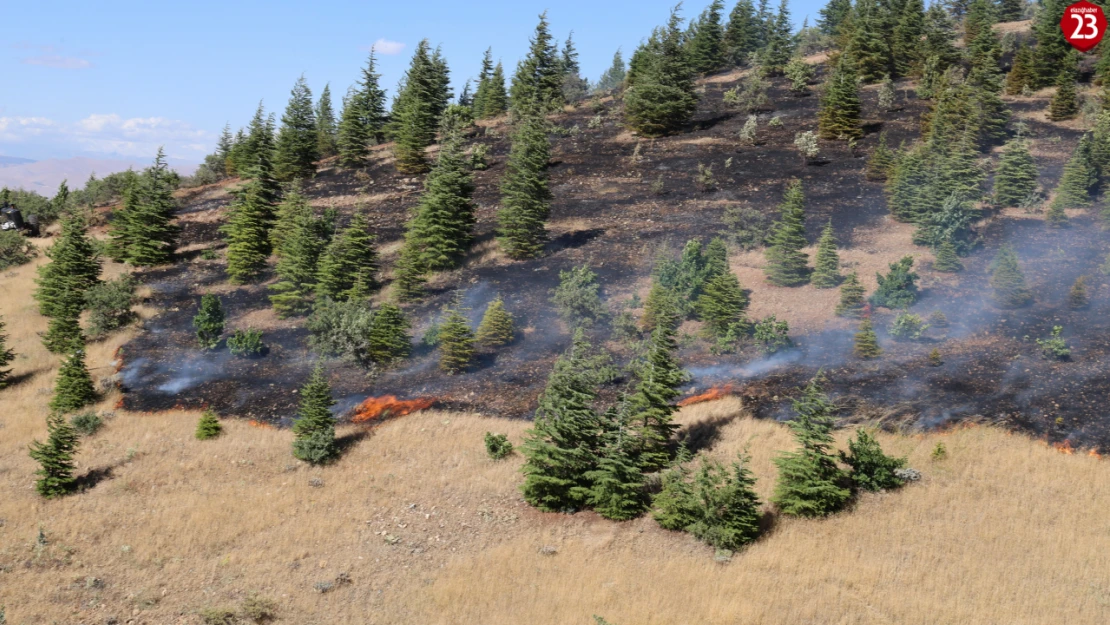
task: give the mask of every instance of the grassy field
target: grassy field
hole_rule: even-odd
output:
[[[1037,441],[990,427],[957,428],[945,433],[880,436],[886,449],[907,456],[925,478],[898,492],[863,496],[852,510],[820,522],[779,518],[766,536],[726,564],[715,562],[713,551],[685,535],[663,531],[649,518],[615,524],[587,512],[571,516],[537,513],[518,498],[520,455],[498,463],[486,458],[481,439],[486,431],[505,432],[518,444],[527,423],[429,410],[370,428],[339,428],[348,452],[333,466],[311,469],[290,457],[291,433],[228,419],[224,437],[203,443],[192,438],[197,414],[115,412],[101,432],[83,442],[79,469],[107,475],[85,493],[45,502],[33,490],[35,464],[25,454],[28,443],[45,435],[44,420],[58,361],[41,347],[37,334],[46,328],[31,299],[35,263],[0,275],[0,313],[8,323],[20,384],[0,392],[0,595],[10,625],[57,623],[201,623],[204,609],[238,610],[250,596],[270,599],[280,623],[591,624],[596,613],[615,625],[700,623],[867,624],[894,623],[1104,623],[1110,615],[1110,466],[1081,452],[1067,456]],[[749,418],[739,399],[686,407],[679,420],[717,431],[711,453],[727,460],[747,448],[764,498],[773,488],[775,453],[793,444],[785,426]],[[111,375],[114,350],[129,337],[126,332],[89,348],[94,377]],[[938,441],[948,448],[946,460],[930,459]],[[118,395],[108,394],[98,409],[111,412]]]

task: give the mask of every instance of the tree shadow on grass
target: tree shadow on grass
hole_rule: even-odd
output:
[[[737,414],[731,414],[696,422],[689,425],[678,432],[678,440],[686,445],[691,454],[695,454],[713,447],[721,439],[721,430],[738,416]]]

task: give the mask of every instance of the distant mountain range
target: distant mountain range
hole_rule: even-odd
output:
[[[67,179],[70,189],[82,188],[89,177],[94,171],[98,178],[130,168],[140,170],[150,165],[149,161],[121,159],[102,159],[83,157],[77,157],[65,159],[47,159],[39,161],[16,157],[0,156],[0,187],[20,188],[47,196],[52,196],[62,181]],[[171,167],[182,175],[190,175],[196,170],[197,164],[170,160]]]

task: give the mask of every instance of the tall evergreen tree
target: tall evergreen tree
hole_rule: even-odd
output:
[[[882,181],[886,181],[891,175],[894,169],[896,163],[895,154],[888,148],[886,140],[886,132],[880,133],[878,144],[867,161],[866,176],[869,180]]]
[[[680,395],[679,388],[686,380],[686,375],[673,354],[676,349],[675,330],[668,324],[659,324],[652,332],[646,360],[637,373],[638,381],[635,392],[628,399],[629,425],[636,434],[637,444],[636,456],[643,471],[654,471],[667,466],[670,461],[668,446],[672,436],[679,426],[673,422],[673,416],[677,409],[672,402]]]
[[[347,227],[334,237],[319,259],[316,281],[316,298],[343,301],[365,297],[380,287],[376,275],[379,268],[378,254],[374,246],[375,236],[369,232],[369,225],[365,215],[361,212],[356,212]]]
[[[446,312],[446,316],[441,326],[438,334],[440,355],[439,365],[441,370],[450,375],[462,372],[472,365],[475,355],[475,337],[467,319],[459,308],[460,304],[457,300]]]
[[[760,52],[760,61],[764,69],[774,75],[781,74],[793,55],[796,46],[793,34],[789,9],[787,0],[780,0],[776,16],[772,19],[766,19],[764,48]]]
[[[539,22],[531,39],[529,51],[518,64],[509,93],[513,110],[522,113],[533,111],[542,112],[559,109],[565,102],[562,91],[563,69],[556,45],[549,31],[546,11],[539,16]]]
[[[877,0],[859,0],[856,4],[855,11],[852,16],[852,28],[844,55],[851,59],[859,79],[865,82],[877,82],[885,76],[895,74],[894,59],[891,47],[891,33],[885,29],[889,26],[885,9]]]
[[[807,244],[805,236],[805,198],[801,180],[796,180],[789,183],[784,194],[783,202],[779,205],[780,218],[773,228],[765,254],[767,261],[764,270],[767,280],[779,286],[795,286],[809,282],[808,257],[802,250]]]
[[[330,92],[330,84],[326,84],[317,102],[314,114],[316,122],[317,140],[317,150],[319,157],[325,158],[338,155],[338,126]]]
[[[959,259],[956,247],[950,239],[944,239],[936,249],[933,267],[935,271],[950,273],[961,271],[964,267]]]
[[[519,124],[513,137],[511,150],[501,186],[501,209],[498,214],[498,241],[509,258],[520,259],[539,257],[547,238],[545,224],[550,211],[551,193],[548,186],[546,170],[550,156],[550,147],[547,136],[546,121],[538,115],[530,115]]]
[[[78,319],[85,306],[86,292],[100,282],[99,277],[101,262],[96,248],[88,235],[84,218],[67,213],[62,216],[62,230],[56,242],[46,253],[51,262],[38,268],[38,287],[33,295],[39,304],[40,313],[51,319],[46,335],[42,338],[45,346],[53,353],[66,353],[82,347],[84,342]]]
[[[730,13],[727,26],[725,30],[723,44],[727,61],[734,65],[740,65],[746,63],[759,47],[761,40],[761,31],[753,4],[750,0],[739,0]],[[849,2],[850,7],[850,0],[836,0],[843,2]]]
[[[760,500],[754,489],[755,479],[748,467],[751,459],[745,454],[741,454],[736,462],[731,463],[732,475],[717,460],[704,460],[694,479],[694,495],[698,512],[697,519],[686,528],[691,534],[710,545],[720,549],[736,550],[755,540],[760,532],[761,519]]]
[[[476,89],[472,101],[471,105],[475,118],[480,119],[485,118],[485,108],[489,93],[493,68],[492,53],[492,48],[487,48],[483,55]]]
[[[633,445],[627,429],[627,414],[612,408],[605,414],[603,419],[600,455],[595,469],[585,472],[584,477],[591,483],[587,502],[598,514],[608,519],[620,521],[632,519],[645,512],[648,502],[644,475],[635,458]]]
[[[1036,76],[1036,87],[1045,87],[1055,83],[1061,68],[1066,66],[1066,60],[1073,50],[1064,37],[1064,33],[1060,26],[1064,11],[1070,3],[1066,0],[1044,0],[1040,9],[1034,17],[1032,29],[1036,45],[1034,49],[1034,69]]]
[[[702,74],[710,73],[721,69],[724,64],[724,31],[721,21],[724,4],[723,0],[713,0],[709,7],[702,13],[697,22],[697,29],[693,38],[688,42],[690,62],[693,70]]]
[[[371,50],[366,66],[362,70],[361,78],[345,99],[337,136],[337,146],[341,164],[348,167],[359,167],[365,165],[368,154],[368,145],[382,141],[384,134],[386,117],[385,106],[385,92],[379,85],[380,76],[377,72],[375,52]]]
[[[636,51],[639,58],[639,67],[630,67],[630,87],[625,94],[625,116],[632,129],[646,136],[658,136],[677,130],[691,119],[696,109],[697,99],[694,88],[694,75],[689,65],[686,52],[682,44],[681,19],[676,8],[672,12],[666,27],[659,31],[657,41],[648,43]]]
[[[822,389],[820,378],[813,378],[806,387],[801,396],[792,403],[797,416],[788,423],[801,449],[782,453],[774,461],[779,470],[779,477],[772,500],[786,515],[811,517],[824,516],[839,510],[848,503],[851,493],[845,486],[848,477],[837,464],[836,459],[829,449],[833,442],[832,431],[836,409]]]
[[[481,118],[491,118],[499,116],[503,114],[508,110],[509,98],[505,85],[505,78],[502,64],[499,62],[495,65],[489,80],[489,86],[487,96],[484,102]]]
[[[281,243],[280,256],[276,268],[278,281],[269,287],[273,293],[269,298],[272,306],[280,318],[308,312],[311,307],[313,294],[316,290],[319,258],[329,242],[330,226],[328,218],[317,216],[304,198],[294,190],[286,196],[283,205],[290,206],[283,218],[291,223],[287,235]]]
[[[502,299],[499,295],[488,306],[478,326],[475,337],[476,343],[486,347],[499,347],[511,343],[515,335],[513,315],[506,310]]]
[[[1033,302],[1033,294],[1027,286],[1022,272],[1019,265],[1017,256],[1013,249],[1007,245],[1001,248],[992,263],[990,283],[994,291],[994,298],[997,305],[1002,308],[1020,308]]]
[[[923,68],[924,59],[921,41],[925,34],[925,9],[923,0],[905,0],[902,6],[902,13],[897,16],[897,22],[892,33],[891,42],[891,53],[896,76],[919,75]]]
[[[7,386],[10,378],[11,369],[5,368],[12,363],[15,358],[15,352],[7,346],[7,341],[8,337],[4,332],[6,326],[2,318],[0,318],[0,390]]]
[[[253,282],[260,277],[266,266],[266,262],[271,252],[270,231],[274,218],[275,197],[266,183],[266,177],[262,173],[268,164],[264,156],[253,169],[251,179],[236,192],[230,208],[230,214],[227,225],[222,229],[227,242],[227,273],[231,282],[238,284]]]
[[[282,125],[277,135],[274,162],[274,173],[276,180],[289,181],[296,179],[309,179],[316,174],[316,162],[319,158],[319,138],[311,91],[302,75],[294,85],[288,105],[282,119]]]
[[[815,260],[815,269],[810,279],[811,284],[818,288],[833,288],[839,285],[841,278],[839,257],[834,233],[830,222],[826,226],[819,240]]]
[[[424,192],[413,216],[407,226],[405,245],[414,246],[424,267],[431,271],[452,269],[458,267],[469,249],[473,239],[472,231],[476,222],[471,197],[474,191],[474,183],[463,152],[462,139],[457,133],[449,132],[444,139],[435,165],[425,180]]]
[[[49,404],[50,409],[54,412],[61,414],[69,414],[96,402],[96,393],[93,382],[85,361],[83,346],[72,351],[60,368],[55,385],[54,394]]]
[[[998,21],[1003,22],[1008,22],[1019,21],[1023,19],[1026,4],[1025,0],[1001,0],[997,3]]]
[[[192,323],[196,331],[195,335],[201,347],[208,350],[214,349],[218,346],[225,327],[225,313],[219,296],[214,294],[203,294],[201,299],[198,312],[194,317]]]
[[[872,322],[870,318],[864,318],[860,325],[858,330],[854,337],[854,352],[856,356],[862,359],[874,359],[881,355],[882,351],[879,345],[877,336],[874,330]]]
[[[1038,177],[1037,167],[1029,151],[1028,142],[1020,138],[1007,143],[1002,153],[994,178],[994,200],[997,205],[1004,207],[1018,206],[1036,190]]]
[[[822,99],[818,120],[819,134],[824,139],[843,139],[856,138],[862,135],[860,116],[861,110],[857,73],[853,59],[848,55],[841,55],[836,67],[830,75]]]
[[[72,458],[80,446],[80,436],[60,413],[52,413],[47,419],[48,438],[45,443],[34,441],[30,447],[30,457],[40,464],[40,469],[35,473],[39,478],[36,483],[36,490],[42,497],[49,498],[61,497],[73,491],[77,484],[74,474],[76,465]]]
[[[701,319],[706,322],[715,336],[724,336],[733,324],[741,321],[749,302],[737,277],[730,271],[726,270],[717,274],[706,282],[696,302],[696,308]]]
[[[574,334],[570,348],[557,359],[540,399],[532,427],[525,434],[522,450],[525,460],[522,470],[525,479],[521,488],[525,501],[539,509],[552,512],[581,508],[587,504],[591,493],[590,482],[586,475],[597,466],[597,453],[601,446],[602,429],[599,417],[592,407],[597,395],[594,375],[589,364],[591,346],[580,327]]]
[[[382,365],[388,365],[397,360],[407,357],[411,350],[411,338],[409,334],[411,324],[397,305],[388,302],[382,304],[375,312],[371,329],[368,336],[367,356],[370,361]]]
[[[1056,90],[1050,102],[1048,110],[1048,118],[1053,121],[1062,121],[1074,118],[1079,111],[1076,93],[1075,81],[1070,71],[1062,71],[1058,77],[1056,83]]]
[[[424,296],[424,286],[427,280],[428,271],[421,261],[419,249],[413,245],[403,244],[394,268],[393,275],[394,297],[401,302],[414,301]]]
[[[574,45],[572,32],[568,37],[561,52],[560,65],[562,76],[561,90],[565,101],[572,104],[584,98],[589,88],[588,81],[582,78],[580,66],[578,61],[579,55]]]
[[[845,279],[840,288],[840,299],[838,304],[835,309],[835,315],[845,317],[859,317],[863,310],[865,305],[865,289],[860,282],[856,272],[852,272]]]
[[[1098,181],[1098,174],[1091,159],[1091,143],[1089,135],[1084,135],[1064,167],[1053,203],[1063,208],[1082,208],[1090,205],[1092,192]]]
[[[1027,88],[1032,89],[1038,82],[1034,69],[1034,57],[1033,50],[1029,45],[1020,45],[1014,55],[1013,61],[1005,82],[1005,94],[1010,95],[1021,95]]]
[[[126,218],[127,244],[126,260],[130,265],[149,266],[166,264],[172,261],[180,229],[172,221],[177,204],[173,194],[175,184],[171,180],[172,175],[166,163],[163,150],[159,148],[154,164],[146,170],[140,179],[138,192],[139,198]]]
[[[299,459],[314,464],[323,464],[335,458],[338,452],[335,441],[335,421],[330,409],[335,403],[332,397],[330,385],[325,377],[321,366],[317,365],[306,384],[299,390],[300,401],[297,419],[294,421],[292,430],[295,437],[293,445],[293,455]]]
[[[441,72],[445,70],[436,59],[438,53],[431,52],[428,41],[423,39],[418,46],[393,105],[390,126],[394,142],[394,154],[398,171],[407,174],[423,173],[428,167],[425,157],[425,149],[433,143],[440,115],[447,104],[441,100],[444,88]]]
[[[249,177],[259,173],[273,175],[272,165],[274,158],[275,142],[274,119],[272,115],[267,116],[262,102],[260,102],[252,119],[248,126],[248,130],[242,142],[238,143],[238,153],[236,157],[236,169],[241,177]],[[264,169],[257,171],[253,168],[261,162],[265,162]]]
[[[818,27],[822,34],[832,37],[837,36],[840,32],[841,25],[849,16],[852,10],[852,5],[851,0],[829,0],[825,6],[819,12]]]

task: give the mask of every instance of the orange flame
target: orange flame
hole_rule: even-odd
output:
[[[1068,455],[1072,455],[1075,451],[1071,444],[1071,441],[1066,440],[1061,443],[1055,443],[1052,445],[1054,449],[1061,453]]]
[[[356,407],[351,419],[352,423],[360,423],[376,419],[382,419],[393,416],[403,416],[418,411],[430,408],[436,400],[432,398],[420,398],[409,400],[400,400],[395,396],[389,395],[378,397],[369,397]]]
[[[1096,450],[1092,448],[1092,449],[1089,450],[1088,455],[1093,458],[1096,459],[1101,459],[1102,457],[1100,453]]]
[[[248,425],[260,429],[273,430],[277,428],[273,424],[266,422],[252,419],[248,421]]]
[[[734,387],[730,383],[722,386],[715,386],[711,388],[706,392],[688,397],[678,402],[678,407],[683,407],[691,405],[720,399],[727,396],[734,394]]]

